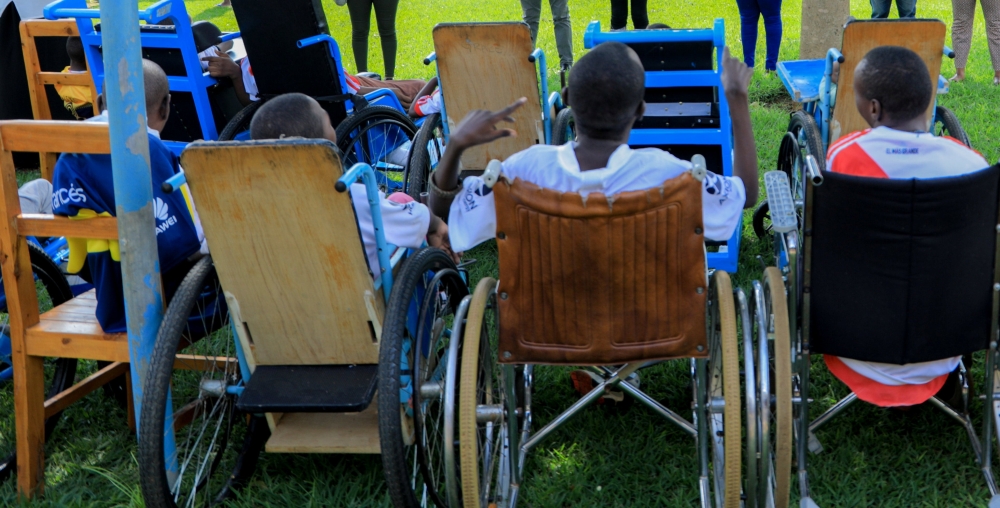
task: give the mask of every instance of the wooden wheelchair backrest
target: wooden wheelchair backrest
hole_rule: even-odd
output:
[[[50,71],[42,71],[35,41],[37,37],[64,37],[79,36],[78,28],[74,19],[52,20],[33,19],[22,21],[20,27],[21,44],[29,87],[29,93],[34,119],[39,120],[51,120],[52,116],[45,87],[55,85],[69,85],[86,86],[90,88],[93,104],[96,104],[97,92],[90,71],[79,73],[66,73]],[[58,153],[44,151],[40,152],[42,177],[51,181],[52,172]]]
[[[252,341],[256,365],[337,364],[378,364],[377,323],[369,312],[369,307],[382,311],[383,301],[370,276],[349,194],[335,191],[335,183],[342,174],[341,162],[334,144],[324,141],[297,139],[253,142],[195,142],[182,153],[181,160],[223,289],[239,303],[239,317]]]
[[[494,111],[502,109],[523,96],[529,101],[514,114],[514,125],[504,124],[517,132],[518,136],[505,138],[465,151],[462,158],[463,168],[467,170],[483,170],[491,159],[505,160],[509,156],[533,145],[545,142],[539,87],[535,64],[528,60],[533,48],[528,26],[520,22],[498,23],[448,23],[435,26],[433,36],[438,68],[439,84],[444,102],[449,127],[452,131],[470,111],[481,109]]]
[[[924,60],[930,75],[932,86],[932,98],[928,111],[928,123],[932,117],[943,54],[946,25],[941,20],[862,20],[849,22],[843,31],[843,41],[841,51],[844,57],[844,61],[840,68],[836,102],[830,129],[830,143],[849,133],[863,130],[869,127],[856,109],[853,85],[855,68],[868,52],[876,47],[889,45],[905,47],[917,53]]]
[[[703,357],[707,354],[705,321],[707,286],[701,199],[702,183],[686,173],[654,189],[624,193],[609,197],[602,194],[559,193],[519,180],[498,182],[494,187],[497,216],[497,239],[501,275],[499,284],[500,356],[501,362],[585,365],[590,364],[620,364],[634,361],[687,357]]]

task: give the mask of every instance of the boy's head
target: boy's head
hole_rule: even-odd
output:
[[[166,74],[158,64],[146,59],[142,60],[144,82],[145,102],[148,127],[159,132],[163,129],[169,117],[170,107],[169,83]],[[106,109],[106,101],[103,92],[97,96],[96,110],[99,115]],[[107,82],[103,81],[101,90],[106,90]]]
[[[312,97],[299,93],[289,93],[273,98],[260,107],[254,115],[250,125],[251,138],[255,140],[278,139],[289,137],[296,137],[316,139],[327,139],[335,143],[337,139],[328,114]]]
[[[874,127],[880,126],[899,127],[910,122],[926,122],[926,112],[931,101],[933,90],[928,69],[920,56],[906,48],[895,46],[882,46],[872,50],[856,65],[853,85],[857,109],[868,124]]]
[[[626,45],[616,42],[606,42],[598,45],[579,60],[573,67],[570,74],[568,92],[578,133],[592,138],[618,140],[627,134],[635,121],[643,115],[645,107],[644,98],[645,91],[643,66],[635,52]]]
[[[66,46],[66,52],[70,59],[70,66],[71,70],[86,70],[86,61],[84,53],[84,49],[80,37],[76,36],[67,37]]]

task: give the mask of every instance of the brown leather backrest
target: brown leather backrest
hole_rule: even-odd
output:
[[[654,189],[624,193],[608,197],[602,194],[559,193],[516,179],[512,184],[502,179],[494,187],[497,216],[497,237],[501,276],[499,284],[500,335],[499,348],[501,362],[583,365],[619,364],[633,361],[705,356],[707,286],[701,200],[701,183],[687,172]]]

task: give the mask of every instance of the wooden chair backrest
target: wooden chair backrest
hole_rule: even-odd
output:
[[[481,109],[494,111],[502,109],[523,96],[529,101],[514,114],[514,124],[503,124],[519,133],[516,137],[505,138],[465,151],[462,157],[463,168],[469,170],[483,170],[491,159],[505,160],[509,156],[536,144],[545,143],[544,128],[535,64],[528,60],[533,48],[528,25],[518,22],[494,23],[438,24],[433,31],[439,81],[449,127],[452,131],[470,111]]]
[[[299,139],[255,142],[194,142],[180,156],[223,288],[238,301],[242,320],[254,345],[257,365],[327,364],[378,364],[378,346],[374,327],[366,306],[381,305],[382,298],[375,290],[367,265],[350,197],[335,190],[335,184],[343,171],[335,145],[325,141]]]
[[[27,328],[39,322],[39,308],[26,237],[33,236],[118,239],[116,218],[108,217],[95,218],[83,221],[43,214],[21,215],[18,187],[12,152],[32,152],[47,151],[73,153],[110,154],[110,142],[107,124],[71,121],[43,121],[17,120],[0,122],[0,213],[4,219],[0,223],[0,259],[12,333],[19,336]]]
[[[577,192],[560,193],[519,180],[498,182],[494,187],[497,212],[497,241],[500,267],[499,300],[500,330],[499,346],[501,362],[579,365],[619,364],[635,361],[688,357],[703,357],[707,354],[705,316],[707,289],[701,198],[702,183],[686,173],[650,190],[621,193],[610,198],[601,193],[590,193],[586,198]]]
[[[20,34],[31,103],[34,119],[39,120],[51,120],[52,116],[45,87],[53,85],[71,85],[86,86],[91,89],[92,103],[96,104],[98,94],[90,72],[78,73],[67,73],[42,71],[35,41],[35,37],[64,37],[79,36],[78,28],[74,19],[63,20],[25,20],[20,23]],[[51,181],[52,172],[58,153],[46,148],[40,152],[40,167],[43,178]]]
[[[841,51],[845,61],[841,64],[836,101],[830,131],[829,144],[843,136],[869,127],[857,111],[853,86],[855,68],[868,52],[877,47],[886,45],[901,46],[912,50],[922,57],[929,71],[932,85],[932,99],[928,109],[928,123],[932,117],[937,89],[937,80],[940,73],[946,30],[945,24],[939,20],[864,20],[849,22],[844,29]]]

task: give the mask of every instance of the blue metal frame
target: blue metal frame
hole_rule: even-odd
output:
[[[190,18],[182,0],[162,0],[139,12],[135,30],[139,27],[138,19],[154,25],[168,18],[174,23],[175,33],[139,33],[138,38],[142,47],[176,49],[180,51],[187,76],[168,76],[170,92],[186,92],[191,93],[204,139],[209,140],[219,139],[207,90],[217,81],[202,71],[191,28]],[[102,18],[101,11],[87,8],[86,0],[59,0],[44,7],[45,19],[75,18],[77,23],[87,62],[99,93],[103,93],[106,70],[101,51],[102,43],[102,33],[95,30],[93,20]],[[166,146],[179,155],[187,143],[174,141],[164,141]]]
[[[374,169],[369,164],[357,163],[352,166],[343,176],[338,179],[336,186],[337,192],[346,192],[354,182],[360,178],[365,186],[367,199],[372,216],[377,248],[377,255],[381,270],[381,274],[375,274],[377,279],[381,286],[385,302],[388,303],[393,283],[392,266],[390,260],[390,247],[386,240],[382,219],[379,198],[379,189]]]
[[[725,45],[725,28],[723,19],[716,19],[711,29],[602,32],[600,21],[591,21],[584,33],[584,47],[589,49],[604,42],[613,41],[628,44],[658,42],[711,42],[716,50],[716,69],[699,71],[649,71],[645,73],[646,86],[659,88],[700,86],[718,88],[720,124],[718,129],[633,129],[629,139],[629,145],[703,145],[720,146],[723,154],[723,175],[733,176],[732,150],[733,146],[732,128],[728,102],[721,90],[721,80],[722,56]],[[738,227],[732,236],[718,252],[707,252],[708,268],[724,270],[730,273],[737,272],[742,228]]]

